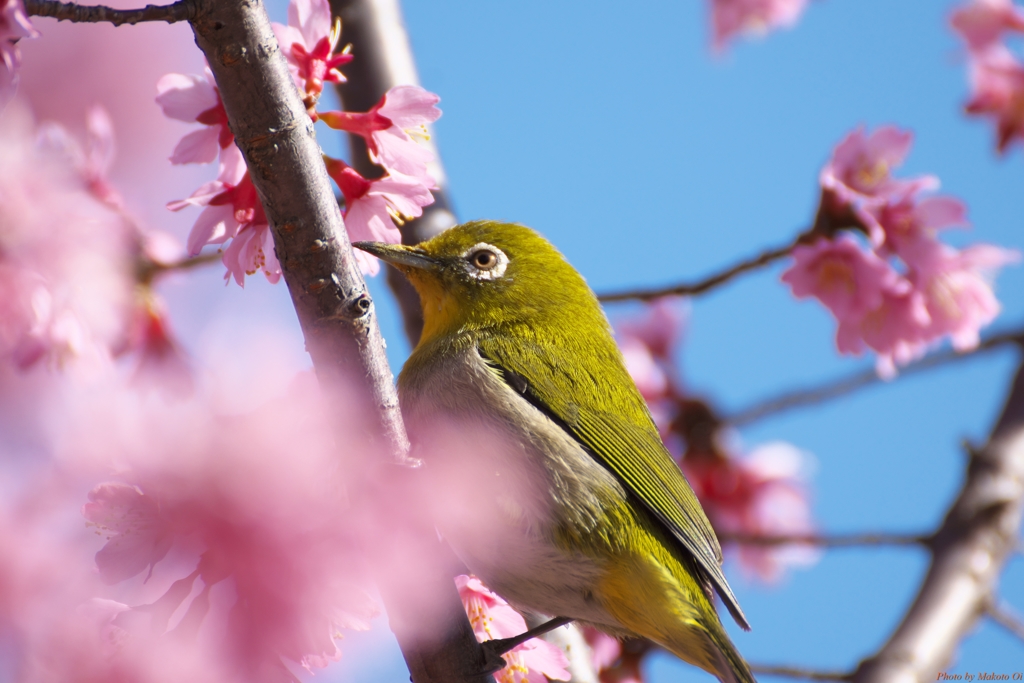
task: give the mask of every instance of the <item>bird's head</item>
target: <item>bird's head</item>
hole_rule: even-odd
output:
[[[374,242],[356,242],[355,246],[395,266],[407,277],[420,295],[424,316],[423,341],[468,330],[524,325],[531,326],[556,324],[560,321],[571,321],[578,324],[596,315],[603,321],[597,302],[583,278],[548,241],[534,231],[521,225],[488,221],[474,221],[454,227],[415,247]]]

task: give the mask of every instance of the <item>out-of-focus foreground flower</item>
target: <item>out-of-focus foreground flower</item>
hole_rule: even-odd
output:
[[[22,38],[30,38],[38,36],[38,32],[34,28],[28,18],[22,0],[0,0],[0,109],[8,101],[13,94],[18,84],[18,73],[20,65],[20,54],[16,42]]]

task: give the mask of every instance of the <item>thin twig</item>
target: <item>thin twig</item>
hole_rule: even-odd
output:
[[[659,288],[637,289],[601,294],[597,297],[604,303],[632,300],[649,301],[663,296],[682,295],[698,295],[726,282],[741,274],[764,267],[789,255],[802,239],[803,232],[800,237],[785,246],[767,250],[752,259],[740,262],[715,274],[692,283],[685,283]]]
[[[996,623],[1001,626],[1019,639],[1024,641],[1024,622],[1005,605],[998,605],[993,601],[986,607],[986,614]]]
[[[798,667],[749,664],[751,671],[757,674],[820,681],[850,681],[854,675],[850,672],[826,671],[806,669]]]
[[[833,548],[863,546],[929,546],[932,537],[928,534],[866,533],[858,534],[836,535],[819,535],[815,534],[797,535],[767,535],[728,533],[719,533],[718,538],[722,544],[731,543],[741,545],[764,546],[797,545],[810,545],[827,548]]]
[[[157,276],[172,272],[185,271],[217,262],[222,261],[222,251],[212,251],[166,263],[154,261],[149,259],[142,259],[138,267],[138,281],[142,283],[149,283]]]
[[[874,370],[865,370],[837,380],[832,380],[814,387],[787,392],[775,397],[758,402],[722,419],[734,426],[743,426],[772,415],[796,408],[813,405],[844,396],[857,390],[883,381]],[[988,336],[972,351],[960,352],[950,349],[926,357],[901,369],[900,378],[979,355],[1007,344],[1024,344],[1024,329],[1018,328]]]
[[[157,22],[173,23],[190,20],[192,12],[192,3],[181,1],[168,5],[149,5],[139,9],[123,10],[101,5],[89,6],[55,0],[25,0],[24,4],[28,15],[55,18],[59,21],[68,21],[82,23],[111,23],[116,26],[124,24],[132,25],[143,22]]]

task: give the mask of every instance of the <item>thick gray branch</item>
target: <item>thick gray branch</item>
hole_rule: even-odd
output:
[[[933,555],[930,567],[918,594],[900,625],[878,653],[860,664],[853,679],[854,683],[914,683],[934,680],[950,661],[959,642],[988,609],[994,594],[1000,572],[1007,558],[1016,548],[1024,500],[1024,367],[1023,363],[1018,370],[1002,413],[985,447],[971,455],[965,483],[932,541]]]
[[[395,521],[387,538],[377,538],[371,558],[379,575],[404,578],[396,583],[382,579],[380,587],[392,625],[416,683],[481,682],[492,680],[477,673],[484,660],[450,578],[437,566],[438,544],[431,525],[425,520],[408,483],[412,469],[395,465],[409,465],[408,443],[373,306],[355,261],[308,116],[279,49],[264,8],[258,0],[190,0],[193,31],[215,77],[233,131],[273,230],[275,247],[330,413],[337,416],[339,441],[347,453],[358,454],[368,446],[384,452],[393,469],[386,481],[367,463],[354,457],[345,471],[357,481],[353,488],[354,512]],[[389,572],[401,563],[419,572]]]

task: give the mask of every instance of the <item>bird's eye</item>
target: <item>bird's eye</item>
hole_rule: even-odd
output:
[[[472,264],[478,269],[482,271],[488,271],[493,269],[498,263],[498,256],[492,251],[486,249],[482,249],[472,254],[471,259]]]
[[[466,265],[466,274],[474,279],[482,281],[492,281],[503,277],[510,260],[501,249],[490,244],[481,242],[462,252],[461,257]]]

